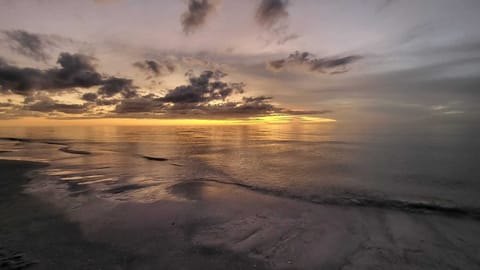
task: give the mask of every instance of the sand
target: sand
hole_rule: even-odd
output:
[[[0,160],[0,269],[55,269],[197,269],[252,269],[262,269],[262,263],[248,257],[225,250],[196,245],[186,241],[180,241],[180,238],[170,239],[163,237],[146,239],[141,243],[130,243],[136,245],[125,248],[125,244],[120,244],[115,241],[105,241],[99,236],[94,239],[88,239],[88,234],[81,228],[89,225],[73,222],[64,211],[65,210],[44,198],[39,198],[23,192],[23,185],[27,184],[29,180],[25,175],[28,171],[46,166],[46,164],[18,161]],[[138,238],[133,231],[131,236],[125,236],[122,230],[116,228],[108,232],[108,236],[118,240],[125,239]],[[146,235],[157,235],[153,228],[142,233]],[[147,250],[143,246],[155,247]],[[104,226],[104,222],[97,220]]]
[[[338,206],[310,203],[263,193],[219,182],[189,181],[178,183],[166,189],[173,198],[149,203],[108,201],[88,193],[72,197],[54,197],[49,190],[30,194],[22,193],[22,187],[29,179],[19,176],[28,170],[39,168],[39,164],[7,161],[0,161],[2,173],[1,206],[1,216],[9,218],[0,220],[1,230],[0,241],[2,247],[12,252],[23,252],[26,261],[33,262],[32,269],[480,269],[480,223],[477,219],[367,207]]]

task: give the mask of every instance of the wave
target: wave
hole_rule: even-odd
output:
[[[54,141],[44,140],[38,140],[22,138],[10,137],[1,137],[0,140],[4,140],[13,141],[24,143],[42,143],[52,145],[54,145],[65,146],[57,150],[67,153],[81,155],[91,155],[92,153],[87,151],[72,149],[70,145],[66,143]]]
[[[0,139],[3,140],[13,141],[20,142],[33,142],[33,140],[29,139],[22,138],[8,137],[1,137]]]
[[[52,141],[46,140],[42,139],[44,140],[31,139],[14,137],[0,137],[0,140],[14,141],[18,142],[27,143],[41,143],[53,145],[60,145],[67,146],[68,144],[61,142]]]
[[[241,183],[231,182],[208,178],[199,178],[188,181],[194,183],[200,181],[205,182],[209,182],[226,185],[230,185],[250,190],[256,192],[268,195],[290,199],[316,204],[327,205],[375,208],[427,214],[435,214],[453,217],[466,217],[480,220],[480,209],[471,207],[462,207],[455,205],[451,205],[439,204],[431,202],[412,201],[408,201],[393,199],[387,199],[371,196],[357,195],[330,197],[322,197],[317,195],[305,196],[291,193],[287,191],[278,190]]]
[[[67,146],[68,147],[59,148],[60,151],[72,154],[83,155],[91,155],[92,153],[87,151],[71,149],[71,148]]]
[[[155,161],[167,161],[170,159],[160,157],[156,157],[143,155],[140,157],[143,157],[145,159]]]

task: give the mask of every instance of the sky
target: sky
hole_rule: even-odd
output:
[[[427,121],[470,122],[480,118],[480,73],[480,0],[341,0],[337,1],[307,0],[50,0],[0,0],[0,120],[27,118],[76,119],[120,118],[141,119],[240,119],[273,115],[288,115],[302,118],[321,117],[343,121],[414,121],[420,119]]]

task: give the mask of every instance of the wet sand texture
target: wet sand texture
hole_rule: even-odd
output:
[[[261,263],[253,259],[218,248],[194,245],[187,241],[174,241],[163,236],[159,242],[153,243],[149,242],[141,243],[137,246],[125,248],[113,242],[92,241],[86,238],[79,225],[71,221],[57,208],[51,204],[23,192],[23,185],[27,184],[29,180],[24,174],[28,171],[46,166],[45,164],[15,161],[0,160],[0,217],[0,261],[2,265],[0,269],[42,269],[49,270],[62,269],[169,269],[263,269]],[[122,239],[125,235],[117,234],[120,230],[114,230],[113,235],[114,239]],[[147,252],[142,252],[142,245],[151,246],[155,246]]]

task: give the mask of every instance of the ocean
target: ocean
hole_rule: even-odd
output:
[[[38,172],[29,189],[34,190],[54,186],[56,192],[65,196],[77,196],[81,194],[92,194],[97,197],[118,201],[151,202],[162,200],[200,200],[203,196],[202,186],[193,186],[187,191],[176,192],[175,185],[185,183],[215,183],[289,199],[319,204],[382,208],[418,212],[435,212],[443,215],[480,216],[480,166],[480,143],[476,136],[461,129],[440,127],[430,128],[368,128],[357,129],[338,123],[283,123],[282,124],[163,126],[117,126],[25,127],[0,129],[0,158],[48,162],[50,166]]]

